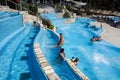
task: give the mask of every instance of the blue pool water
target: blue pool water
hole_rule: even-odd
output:
[[[42,71],[42,69],[40,68],[38,63],[34,54],[33,47],[33,43],[36,36],[39,31],[39,27],[37,28],[33,27],[32,24],[26,24],[26,28],[22,29],[14,38],[9,39],[9,40],[5,45],[4,43],[4,47],[1,47],[0,52],[1,52],[0,55],[0,80],[45,80],[47,79]]]
[[[112,20],[116,21],[120,21],[120,17],[113,17]]]
[[[33,43],[36,36],[40,29],[40,27],[34,27],[33,24],[29,23],[25,23],[23,27],[22,19],[22,15],[16,12],[0,12],[0,80],[47,80],[47,79],[42,70],[36,59],[36,56],[34,54],[33,47]]]
[[[4,42],[4,39],[10,35],[10,34],[19,29],[23,26],[22,19],[22,15],[21,15],[17,12],[0,12],[0,41],[1,43],[3,39]]]
[[[11,17],[19,15],[19,12],[0,12],[0,22],[1,20],[1,19],[5,19]]]
[[[81,78],[79,78],[79,76],[75,74],[72,70],[68,65],[65,60],[64,62],[58,55],[60,50],[60,48],[55,48],[56,43],[58,40],[58,36],[55,35],[52,31],[48,30],[41,30],[39,34],[38,35],[38,36],[35,41],[35,42],[39,42],[40,43],[40,47],[42,50],[44,54],[44,55],[46,58],[48,62],[52,67],[56,73],[57,73],[61,80],[72,80],[70,79],[75,80],[81,80]]]
[[[41,15],[44,17],[45,15],[48,19],[52,20],[52,22],[57,28],[57,32],[59,33],[63,33],[63,35],[65,39],[65,43],[63,47],[64,47],[66,55],[66,58],[70,58],[69,59],[74,56],[75,57],[79,57],[79,62],[77,66],[77,68],[81,71],[91,80],[120,80],[120,48],[113,45],[109,43],[104,40],[100,42],[91,43],[90,40],[91,37],[99,34],[103,31],[100,29],[97,30],[99,31],[95,31],[91,28],[87,28],[84,26],[88,23],[94,21],[86,18],[77,19],[75,23],[69,24],[64,24],[62,21],[62,19],[57,19],[54,13],[50,13],[52,14],[45,14]],[[45,48],[50,46],[49,45],[54,45],[55,43],[53,44],[54,39],[53,37],[53,41],[51,40],[53,42],[49,42],[49,39],[44,42],[48,45],[47,46],[44,45],[43,49],[46,55],[47,56],[53,54],[57,54],[58,53],[57,49],[53,48],[45,50],[47,49]],[[53,65],[57,64],[58,62],[61,64],[63,64],[65,63],[60,61],[56,62],[58,61],[55,59],[53,59],[54,61]],[[53,56],[49,56],[48,58],[48,62],[52,64],[51,61],[53,62],[51,58]],[[46,34],[48,33],[49,38],[50,38],[49,34],[47,31]],[[63,66],[61,65],[58,67],[60,68]],[[66,68],[65,66],[65,72],[66,70],[67,66]],[[56,40],[55,42],[57,42]],[[58,55],[54,55],[56,56]]]

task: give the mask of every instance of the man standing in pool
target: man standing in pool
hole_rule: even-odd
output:
[[[61,32],[60,34],[60,39],[56,46],[59,47],[59,46],[63,46],[64,42],[64,38]]]

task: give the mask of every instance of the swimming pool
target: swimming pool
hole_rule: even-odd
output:
[[[60,20],[55,17],[57,16],[53,13],[49,13],[51,14],[43,14],[43,16],[45,16],[52,21],[52,22],[57,28],[57,32],[59,33],[63,33],[63,35],[65,39],[65,43],[63,47],[64,47],[66,55],[66,58],[70,59],[70,58],[74,56],[75,57],[79,57],[80,60],[77,66],[77,68],[81,71],[91,80],[108,80],[106,79],[113,80],[119,80],[120,78],[120,59],[119,55],[120,57],[119,51],[120,53],[120,48],[113,45],[109,43],[104,40],[100,42],[91,43],[90,40],[91,37],[97,35],[97,32],[92,30],[91,28],[85,28],[85,26],[88,22],[92,22],[92,20],[85,18],[83,18],[77,19],[75,23],[69,24],[64,24],[60,18]],[[54,54],[58,52],[58,51],[55,52],[56,49],[55,48],[51,50],[50,50],[51,52],[48,51],[46,54],[47,55],[51,55],[49,54],[52,53]],[[98,31],[102,32],[100,29]],[[62,62],[59,63],[63,64]],[[45,50],[45,48],[42,49]],[[49,42],[48,44],[50,44]]]
[[[112,20],[116,21],[120,21],[120,17],[114,17],[113,15]]]
[[[45,57],[50,65],[51,65],[55,72],[59,77],[61,80],[72,80],[70,79],[75,80],[82,80],[77,74],[73,72],[71,68],[70,68],[66,62],[67,61],[63,61],[58,55],[60,48],[55,48],[56,40],[57,42],[59,38],[57,38],[59,37],[55,35],[57,34],[55,34],[50,30],[45,30],[41,28],[40,32],[37,36],[35,42],[40,44],[40,47],[43,52]]]
[[[3,19],[4,19],[15,16],[19,15],[19,12],[0,12],[0,20]]]
[[[35,37],[39,31],[39,27],[37,28],[33,27],[32,24],[26,24],[26,29],[24,26],[24,29],[21,29],[18,34],[16,34],[14,38],[9,39],[9,43],[8,41],[5,45],[4,43],[4,48],[3,46],[1,50],[0,48],[0,76],[0,80],[8,80],[6,79],[13,80],[47,80],[47,79],[43,72],[42,73],[42,69],[40,68],[38,63],[34,54],[33,48],[33,44]]]
[[[0,42],[5,41],[3,40],[15,31],[19,29],[23,26],[22,19],[22,15],[21,15],[17,12],[0,12]]]
[[[36,57],[33,50],[33,43],[36,36],[40,30],[40,27],[34,27],[32,23],[27,23],[23,24],[22,19],[22,15],[21,15],[17,12],[0,12],[0,80],[47,80],[46,76],[42,70],[36,59]]]

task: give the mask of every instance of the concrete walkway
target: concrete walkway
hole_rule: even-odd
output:
[[[103,39],[116,46],[120,47],[120,29],[116,28],[113,27],[106,23],[97,22],[94,24],[98,26],[99,24],[99,27],[102,23],[102,27],[104,31],[101,35]]]

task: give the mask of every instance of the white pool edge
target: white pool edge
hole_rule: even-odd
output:
[[[82,73],[75,65],[74,63],[73,65],[73,61],[72,63],[70,59],[66,59],[66,60],[69,65],[73,70],[73,72],[74,70],[76,74],[77,72],[78,76],[79,76],[83,79],[81,80],[89,80],[87,76]]]
[[[39,43],[34,43],[34,52],[38,62],[40,66],[43,70],[48,79],[49,80],[60,80],[60,79],[56,73],[55,73],[53,69],[49,64],[46,59],[41,49],[40,50],[40,46]]]

